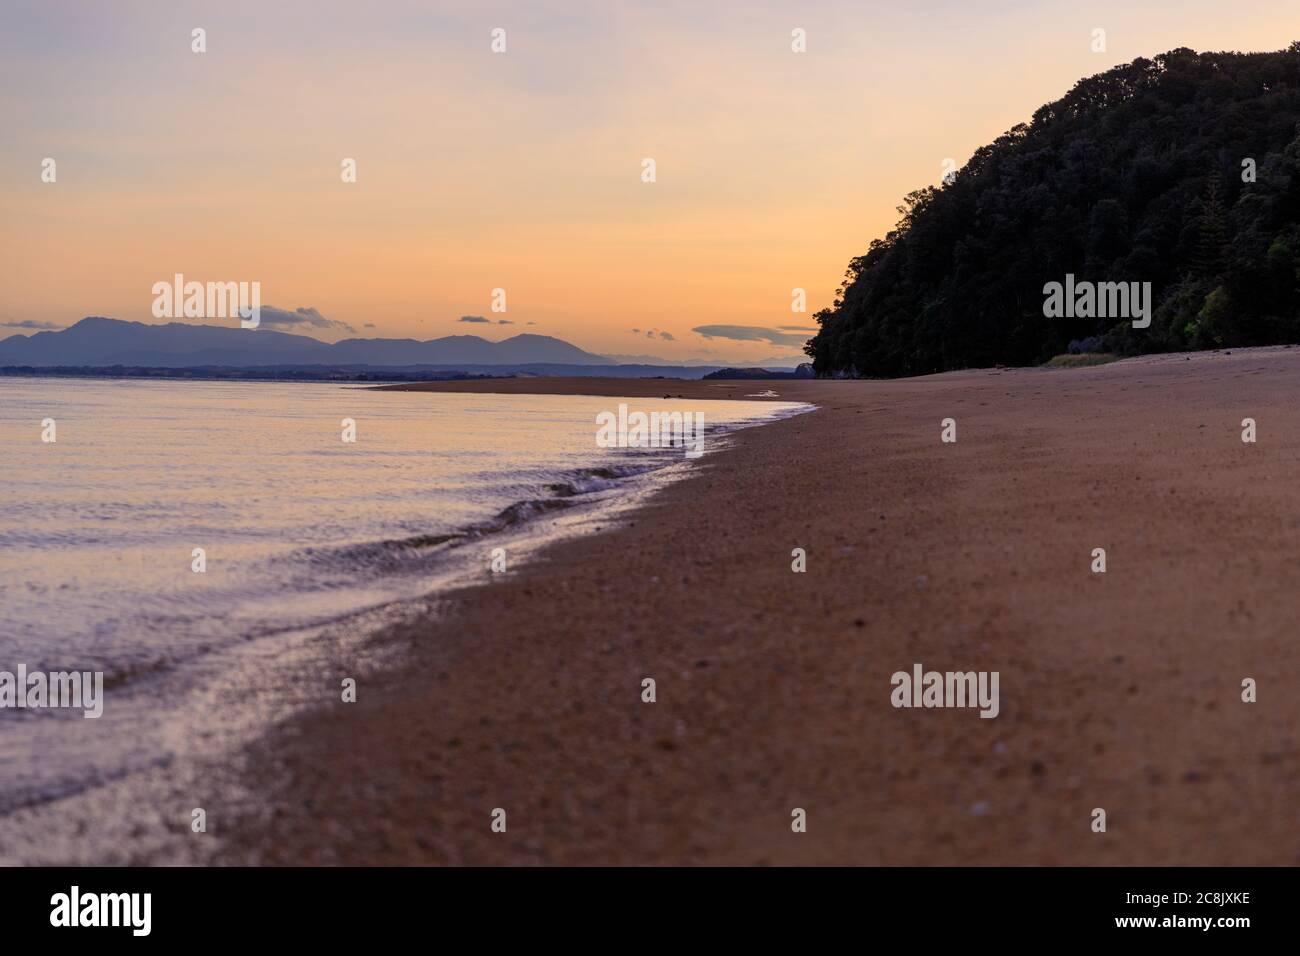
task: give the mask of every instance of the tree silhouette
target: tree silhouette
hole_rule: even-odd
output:
[[[1081,81],[1068,93],[977,152],[951,181],[907,195],[896,227],[850,263],[833,305],[816,315],[820,330],[805,348],[820,375],[898,376],[997,364],[1023,365],[1042,362],[1082,339],[1124,353],[1297,341],[1300,332],[1300,40],[1282,52],[1250,54],[1174,50],[1151,59],[1141,58]],[[1043,316],[1044,284],[1063,281],[1068,272],[1081,281],[1151,282],[1156,305],[1150,328],[1138,330],[1114,318],[1050,318]],[[1254,182],[1241,172],[1248,159],[1255,170]]]

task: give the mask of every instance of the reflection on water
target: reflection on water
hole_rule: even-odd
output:
[[[327,384],[0,379],[0,606],[0,669],[97,670],[107,673],[108,700],[102,728],[69,727],[67,713],[0,712],[0,811],[14,786],[29,794],[55,778],[119,771],[132,753],[156,763],[162,734],[149,733],[204,678],[203,657],[252,638],[301,628],[429,591],[438,568],[462,545],[547,507],[608,489],[620,475],[680,459],[680,452],[598,449],[595,416],[619,403],[609,398],[381,392]],[[624,400],[648,410],[703,411],[710,430],[791,412],[789,404]],[[109,732],[116,695],[124,713],[131,691],[148,682],[154,699],[135,713],[130,735]],[[42,420],[56,420],[57,442],[41,442]],[[355,420],[356,443],[343,442],[344,419]],[[205,571],[195,573],[196,549],[202,549]]]

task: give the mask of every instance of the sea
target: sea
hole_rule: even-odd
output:
[[[338,661],[380,629],[436,611],[440,592],[509,572],[550,540],[597,526],[633,496],[702,466],[734,430],[806,411],[798,403],[385,391],[348,384],[13,377],[0,379],[0,671],[103,673],[102,717],[86,718],[80,709],[0,708],[0,815],[52,801],[212,748],[243,742],[299,708],[339,692]],[[693,462],[678,448],[603,448],[596,441],[598,414],[617,413],[620,401],[635,410],[704,414],[705,456]]]

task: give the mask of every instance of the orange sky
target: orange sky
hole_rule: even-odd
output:
[[[1300,36],[1300,13],[1262,2],[716,3],[575,3],[286,2],[282,3],[10,2],[0,43],[0,176],[1,337],[23,322],[66,325],[89,313],[151,322],[152,284],[179,272],[198,281],[260,281],[263,303],[290,310],[308,306],[366,336],[507,335],[526,330],[561,337],[591,351],[734,362],[798,353],[798,344],[704,336],[693,329],[717,325],[766,330],[810,325],[811,313],[830,303],[848,260],[893,225],[902,195],[938,179],[945,156],[958,162],[1086,75],[1171,48],[1279,49]],[[807,289],[808,314],[791,314],[793,287]],[[506,288],[508,313],[490,312],[491,289]],[[342,183],[339,163],[356,158],[359,182]],[[791,53],[791,30],[806,29],[808,53]],[[490,52],[493,27],[506,28],[507,53]],[[190,52],[193,27],[207,30],[207,53]],[[57,161],[57,183],[39,180],[44,157]],[[657,161],[657,182],[640,181],[645,156]],[[1106,29],[1107,52],[1089,50],[1095,27]],[[340,327],[313,333],[331,339],[353,334]],[[494,324],[459,322],[463,315],[488,316]]]

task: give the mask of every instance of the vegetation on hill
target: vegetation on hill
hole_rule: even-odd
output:
[[[753,367],[745,368],[723,368],[704,375],[703,379],[738,380],[756,380],[786,378],[795,378],[802,379],[815,377],[810,363],[802,363],[793,370],[771,370]]]
[[[818,373],[900,377],[964,367],[1037,364],[1091,338],[1094,351],[1126,354],[1300,341],[1300,45],[1299,41],[1283,51],[1268,53],[1199,53],[1181,48],[1082,80],[1068,94],[980,150],[949,182],[908,194],[896,228],[851,261],[834,305],[816,315],[820,330],[805,348]],[[1149,328],[1133,328],[1129,319],[1046,317],[1044,285],[1065,280],[1068,273],[1090,282],[1150,282],[1154,303]]]

